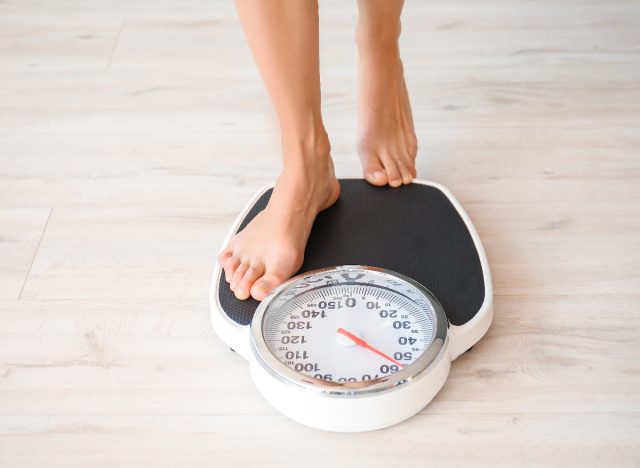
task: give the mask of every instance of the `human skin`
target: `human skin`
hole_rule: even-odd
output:
[[[316,215],[333,204],[339,197],[340,187],[335,175],[331,157],[329,139],[322,120],[319,63],[318,5],[316,0],[236,0],[236,6],[246,37],[278,118],[280,129],[283,166],[267,206],[239,233],[234,236],[217,258],[237,299],[254,298],[261,301],[277,286],[292,276],[302,265],[305,246]],[[358,45],[360,79],[358,149],[365,179],[375,185],[388,185],[395,187],[410,183],[416,175],[415,164],[417,146],[399,51],[400,17],[403,1],[391,0],[360,0],[356,41]]]

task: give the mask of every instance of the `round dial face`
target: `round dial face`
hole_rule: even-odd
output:
[[[437,319],[434,308],[436,302],[423,287],[403,276],[381,270],[362,267],[339,267],[309,274],[287,284],[276,292],[263,311],[261,333],[267,349],[283,364],[297,373],[327,382],[362,384],[396,373],[417,360],[431,345],[434,339]]]

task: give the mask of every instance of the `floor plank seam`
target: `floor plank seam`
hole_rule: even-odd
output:
[[[47,228],[53,212],[53,208],[50,208],[49,213],[41,234],[28,270],[17,300],[21,300],[22,296],[32,268],[34,263]]]
[[[123,30],[126,20],[122,19],[118,32],[107,63],[105,68],[105,72],[108,71],[111,64],[112,60]]]

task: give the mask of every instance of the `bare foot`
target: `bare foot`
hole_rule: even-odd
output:
[[[415,134],[409,98],[404,78],[397,40],[381,44],[370,38],[360,38],[358,42],[360,61],[360,80],[358,154],[361,160],[365,179],[372,184],[380,186],[388,184],[395,187],[410,183],[416,176],[415,162],[417,151],[417,142]]]
[[[258,300],[262,300],[276,287],[288,279],[301,267],[305,248],[313,222],[318,212],[331,206],[339,197],[340,187],[334,173],[333,164],[328,150],[322,154],[306,154],[297,158],[288,158],[299,162],[286,166],[278,179],[267,207],[260,213],[239,233],[232,238],[228,245],[219,255],[218,262],[224,270],[226,279],[237,298],[244,300],[251,296]]]

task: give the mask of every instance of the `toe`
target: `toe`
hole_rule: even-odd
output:
[[[418,147],[417,139],[415,133],[412,132],[411,131],[407,137],[407,151],[409,156],[412,161],[415,161],[417,157],[417,153]]]
[[[389,185],[393,187],[398,187],[402,185],[403,181],[402,175],[396,161],[393,157],[387,155],[383,159],[383,161],[386,172]]]
[[[370,183],[377,186],[382,186],[386,185],[388,181],[386,173],[381,163],[377,160],[368,163],[365,167],[363,171],[365,179]]]
[[[407,148],[403,162],[405,166],[408,170],[413,180],[417,177],[416,162],[416,154],[410,146],[409,148]]]
[[[251,266],[246,272],[236,287],[234,291],[235,294],[238,299],[242,300],[246,299],[250,297],[250,291],[254,283],[257,279],[263,275],[264,271],[264,266]]]
[[[386,185],[388,181],[383,165],[382,165],[378,156],[375,152],[362,149],[359,153],[363,168],[363,175],[366,180],[373,185],[380,186]]]
[[[249,267],[250,266],[248,262],[242,262],[236,269],[230,282],[230,288],[233,292],[236,287],[245,274]]]
[[[254,283],[250,290],[251,295],[257,300],[261,301],[275,288],[283,282],[278,276],[272,273],[267,272]]]
[[[225,276],[226,282],[230,283],[234,273],[235,273],[236,268],[240,265],[240,260],[237,258],[232,256],[232,257],[227,260],[224,267]]]
[[[407,184],[411,183],[414,178],[409,168],[407,163],[399,160],[397,162],[401,175],[403,184]]]
[[[410,171],[414,180],[415,179],[417,178],[417,171],[416,167],[415,160],[411,160],[410,165]]]
[[[228,259],[232,256],[232,252],[229,248],[225,248],[218,256],[217,261],[218,259],[218,264],[223,268],[225,264]]]

